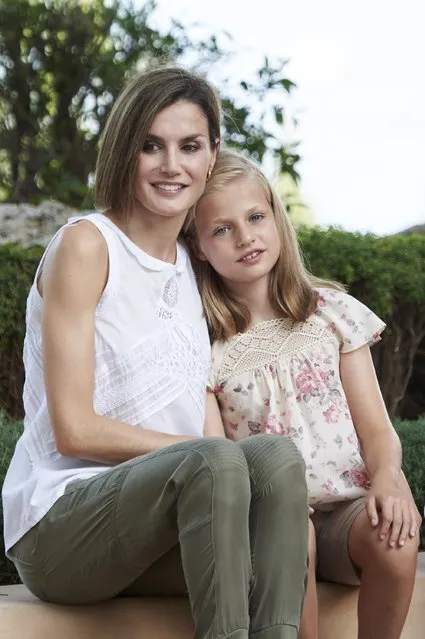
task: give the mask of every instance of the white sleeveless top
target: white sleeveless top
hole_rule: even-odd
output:
[[[193,272],[185,248],[178,243],[176,265],[170,264],[157,259],[144,252],[104,215],[96,213],[83,217],[71,218],[66,226],[82,219],[90,220],[101,232],[108,246],[109,258],[108,282],[96,310],[95,335],[95,381],[94,408],[97,413],[149,429],[171,434],[203,436],[206,388],[210,364],[210,343]],[[38,270],[27,301],[24,359],[26,377],[23,395],[25,413],[24,432],[18,442],[3,486],[4,534],[6,551],[45,515],[54,503],[64,492],[66,485],[74,480],[93,476],[109,467],[98,463],[63,456],[58,452],[48,412],[43,376],[41,322],[43,300],[36,289]]]

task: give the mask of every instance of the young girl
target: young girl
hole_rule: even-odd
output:
[[[401,469],[401,444],[390,422],[377,383],[369,346],[378,341],[385,324],[361,303],[344,292],[343,286],[312,277],[303,265],[293,228],[276,194],[260,170],[248,160],[230,151],[222,151],[201,199],[196,206],[186,229],[194,254],[194,262],[213,345],[213,362],[208,389],[216,395],[227,437],[236,441],[261,433],[277,434],[292,439],[303,453],[317,546],[317,578],[347,584],[360,584],[358,615],[360,639],[398,639],[406,618],[414,582],[420,517]],[[311,569],[301,632],[303,638],[317,637],[317,606],[313,568]]]

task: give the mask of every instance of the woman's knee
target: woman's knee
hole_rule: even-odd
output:
[[[227,477],[231,481],[236,481],[239,477],[241,481],[249,483],[249,473],[247,461],[241,449],[233,442],[224,438],[218,437],[197,440],[196,444],[192,449],[197,454],[201,456],[204,462],[203,466],[207,472],[220,477],[225,481]]]
[[[296,445],[285,437],[274,435],[256,435],[237,443],[243,451],[247,461],[252,481],[256,486],[264,485],[272,481],[279,483],[286,492],[289,488],[296,493],[298,488],[306,497],[307,491],[305,477],[305,463]]]
[[[277,468],[281,467],[286,463],[298,465],[305,467],[302,457],[297,447],[292,441],[285,437],[277,435],[268,435],[263,434],[252,436],[237,443],[242,449],[248,462],[259,463],[259,462],[266,463],[269,468],[273,466]]]
[[[215,511],[228,512],[233,511],[232,516],[240,511],[247,512],[251,499],[251,486],[248,465],[242,450],[233,442],[222,438],[206,438],[199,441],[195,449],[197,454],[202,457],[203,462],[198,469],[197,476],[190,480],[191,491],[210,491],[214,497]]]

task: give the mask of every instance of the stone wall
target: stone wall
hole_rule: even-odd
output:
[[[20,243],[25,246],[37,244],[45,246],[57,230],[66,223],[69,218],[75,215],[84,215],[93,211],[79,211],[55,200],[47,200],[37,206],[26,204],[0,204],[0,244],[12,242]],[[407,229],[401,233],[425,233],[425,225],[419,225]]]
[[[75,215],[79,215],[89,213],[89,211],[81,212],[56,201],[51,200],[42,202],[39,206],[34,206],[27,204],[0,204],[0,244],[8,242],[16,242],[26,246],[37,244],[45,246],[57,230],[66,223],[69,218]]]

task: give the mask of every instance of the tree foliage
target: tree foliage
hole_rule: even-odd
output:
[[[289,173],[281,173],[274,179],[274,185],[278,195],[284,204],[287,211],[289,212],[292,223],[296,229],[306,226],[310,227],[315,225],[314,214],[307,204],[304,203],[299,189],[299,185]]]
[[[425,401],[423,392],[425,367],[418,367],[421,352],[425,343],[425,272],[423,268],[425,261],[425,236],[417,234],[380,237],[347,232],[337,229],[321,230],[317,229],[301,229],[299,235],[309,266],[314,274],[325,278],[338,280],[348,286],[349,292],[366,304],[388,324],[381,342],[371,350],[386,405],[391,417],[402,415],[409,403],[409,417],[416,417],[420,414],[425,414]],[[422,400],[411,402],[412,395],[418,396],[418,390]],[[414,404],[416,408],[416,414],[412,413]],[[413,377],[416,383],[412,387]]]
[[[208,74],[228,53],[219,47],[216,36],[194,42],[190,40],[184,27],[174,20],[168,33],[161,33],[150,25],[155,6],[153,1],[148,1],[140,10],[116,0],[84,0],[0,0],[0,150],[0,189],[4,199],[14,202],[37,202],[48,196],[79,207],[85,203],[90,179],[94,169],[99,135],[112,104],[127,77],[136,69],[155,59],[180,61],[189,54],[193,66]],[[287,148],[270,132],[266,123],[271,121],[273,130],[283,126],[285,117],[282,96],[291,91],[294,85],[284,74],[285,60],[273,65],[267,59],[250,82],[241,79],[238,99],[228,94],[226,85],[222,89],[224,116],[224,142],[243,150],[261,161],[268,150],[278,158],[282,170],[296,176],[296,164],[299,158],[293,149]],[[255,118],[251,112],[251,104],[257,105]]]

